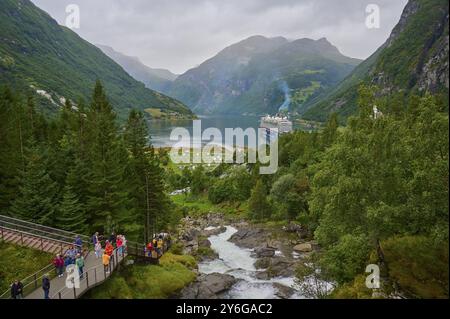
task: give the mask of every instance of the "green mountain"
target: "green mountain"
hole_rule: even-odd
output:
[[[181,102],[149,89],[126,73],[122,68],[99,49],[81,38],[69,29],[60,25],[45,12],[38,8],[30,0],[1,0],[0,5],[0,84],[7,84],[17,89],[32,91],[36,96],[38,103],[49,113],[53,112],[63,104],[65,99],[70,99],[76,103],[80,98],[89,99],[96,80],[100,79],[103,83],[109,98],[120,118],[124,119],[131,108],[143,109],[152,108],[177,112],[189,116],[193,114]]]
[[[182,101],[197,113],[210,114],[251,114],[276,113],[281,109],[289,109],[294,112],[301,110],[304,103],[328,88],[336,84],[351,72],[360,60],[345,57],[332,45],[324,38],[319,40],[303,39],[291,41],[281,37],[271,38],[260,36],[253,36],[225,49],[209,60],[179,76],[166,93]]]
[[[157,69],[151,68],[145,65],[136,57],[128,56],[116,51],[112,47],[101,45],[95,45],[99,48],[108,56],[121,66],[135,79],[145,84],[147,88],[149,88],[161,92],[168,89],[171,84],[177,77],[177,75],[165,69]]]
[[[387,97],[394,93],[402,92],[407,94],[411,92],[421,93],[428,92],[448,95],[449,85],[449,4],[448,0],[410,0],[406,6],[398,23],[387,40],[374,54],[361,64],[345,79],[333,89],[320,95],[306,103],[303,118],[324,121],[330,113],[335,112],[339,114],[341,118],[345,118],[355,113],[357,109],[356,105],[358,86],[362,83],[375,85],[379,87],[380,94]]]

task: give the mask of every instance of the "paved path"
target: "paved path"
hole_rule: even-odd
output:
[[[113,271],[117,269],[118,265],[119,264],[111,262],[111,273],[105,273],[101,258],[96,258],[95,254],[91,251],[85,259],[84,278],[80,280],[80,284],[79,288],[73,289],[66,286],[67,273],[65,273],[63,277],[59,278],[57,277],[52,279],[50,283],[50,297],[53,299],[74,299],[78,298],[88,290],[102,283],[111,275]],[[40,287],[25,297],[28,299],[44,299],[44,290]],[[124,257],[120,257],[117,253],[117,257],[119,259],[119,263],[123,261]],[[113,256],[116,256],[115,252]]]

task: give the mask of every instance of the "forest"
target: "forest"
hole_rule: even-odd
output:
[[[259,175],[259,164],[243,165],[221,164],[212,168],[202,166],[177,168],[171,162],[165,149],[155,150],[148,142],[148,123],[143,112],[132,110],[124,124],[118,121],[101,83],[97,81],[90,102],[79,101],[76,108],[68,102],[54,118],[46,118],[37,110],[32,99],[4,87],[0,94],[0,213],[68,230],[84,233],[120,231],[131,239],[143,241],[157,231],[173,229],[183,216],[199,214],[199,207],[228,210],[231,216],[238,210],[254,223],[282,225],[295,222],[305,227],[322,248],[297,273],[298,279],[311,274],[310,264],[321,269],[319,276],[336,284],[332,297],[345,298],[369,297],[371,293],[364,285],[366,264],[373,263],[382,264],[382,276],[392,289],[399,286],[407,296],[423,298],[448,298],[448,211],[449,132],[448,111],[445,101],[430,95],[418,96],[397,94],[388,98],[378,98],[375,87],[361,85],[358,94],[358,115],[349,118],[346,127],[341,127],[336,114],[331,115],[322,131],[313,133],[298,131],[280,137],[279,158],[280,168],[275,175]],[[187,188],[191,191],[183,195],[181,202],[170,198],[168,192]],[[373,117],[374,104],[382,111],[382,116]]]

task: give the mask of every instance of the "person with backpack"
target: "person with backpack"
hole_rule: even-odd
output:
[[[11,298],[14,299],[23,299],[23,285],[17,278],[11,286]]]
[[[83,273],[85,263],[84,262],[84,257],[78,253],[77,258],[75,263],[77,268],[78,268],[80,279],[83,279],[84,275],[84,271]]]
[[[47,273],[43,277],[42,284],[42,288],[44,291],[44,299],[50,299],[49,295],[50,289],[50,280]]]

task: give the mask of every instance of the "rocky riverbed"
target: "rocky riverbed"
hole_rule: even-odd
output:
[[[183,289],[179,298],[200,298],[204,299],[225,298],[302,298],[301,292],[294,281],[295,269],[301,261],[318,247],[316,243],[309,240],[310,234],[299,225],[291,224],[284,228],[266,227],[250,224],[245,221],[229,220],[221,214],[210,214],[196,219],[186,217],[180,225],[178,241],[182,244],[184,253],[196,255],[199,259],[199,275],[196,281]]]

